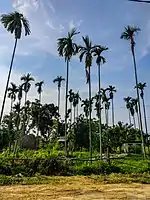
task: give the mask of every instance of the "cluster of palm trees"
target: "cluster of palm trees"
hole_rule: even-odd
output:
[[[91,127],[92,115],[92,101],[93,99],[91,89],[92,91],[91,80],[91,68],[94,63],[96,64],[98,68],[97,72],[98,76],[98,91],[96,97],[96,101],[97,115],[99,119],[99,126],[100,148],[100,158],[102,158],[102,130],[101,126],[102,122],[101,117],[102,104],[104,105],[105,111],[106,120],[106,124],[108,124],[108,112],[110,105],[110,99],[112,106],[112,125],[114,126],[115,122],[114,113],[114,104],[113,100],[114,92],[116,92],[115,87],[111,86],[107,89],[101,89],[101,65],[105,63],[106,61],[102,54],[109,49],[108,48],[99,44],[97,45],[93,45],[91,40],[90,40],[89,36],[82,37],[83,45],[76,44],[74,41],[75,38],[79,33],[74,27],[67,35],[66,37],[59,38],[57,42],[58,46],[58,52],[59,56],[64,57],[67,66],[66,71],[66,78],[58,77],[54,79],[54,83],[58,82],[58,108],[60,108],[60,90],[62,81],[66,80],[65,107],[65,151],[67,154],[67,130],[68,108],[68,100],[70,101],[71,117],[72,115],[72,105],[74,108],[74,121],[75,119],[75,114],[78,109],[78,105],[80,100],[79,92],[75,93],[69,89],[69,72],[70,64],[72,57],[78,55],[80,62],[83,62],[84,64],[86,75],[86,82],[88,85],[89,94],[89,98],[83,101],[82,100],[82,105],[87,105],[88,107],[84,106],[84,110],[88,119],[89,125],[89,146],[90,156],[92,159],[92,132]],[[2,120],[7,92],[9,92],[9,96],[11,99],[11,110],[16,98],[15,94],[18,93],[19,104],[21,104],[22,95],[22,91],[24,91],[25,103],[27,102],[27,95],[31,86],[30,82],[35,80],[29,74],[21,78],[23,84],[18,87],[11,83],[11,88],[8,88],[14,59],[17,45],[19,39],[21,39],[23,29],[25,36],[30,35],[30,28],[28,20],[21,14],[17,12],[13,12],[13,13],[1,15],[1,22],[7,30],[9,32],[14,35],[15,41],[13,52],[4,95],[2,106],[0,120],[0,124]],[[141,133],[141,137],[144,156],[145,156],[145,152],[143,134],[143,127],[142,120],[140,98],[140,94],[143,103],[143,107],[145,115],[146,116],[144,97],[143,89],[140,89],[141,86],[138,80],[136,61],[135,54],[135,34],[141,30],[137,27],[127,26],[121,36],[121,39],[129,40],[131,47],[131,51],[133,59],[134,68],[135,76],[136,90],[137,94],[135,99],[126,99],[127,107],[130,111],[129,113],[134,117],[134,109],[137,113],[138,117],[139,128]],[[39,101],[41,101],[41,95],[43,82],[35,84],[38,88],[39,97]],[[147,133],[147,127],[146,118],[145,116],[145,121],[146,131]],[[141,94],[139,93],[139,89],[141,90]],[[109,97],[107,96],[109,91]],[[71,119],[72,122],[72,116]]]
[[[129,122],[130,126],[132,124],[131,119],[131,117],[132,115],[134,127],[137,128],[136,124],[135,115],[136,112],[138,123],[139,129],[140,127],[140,123],[138,109],[138,100],[137,98],[133,98],[129,96],[125,98],[124,97],[125,104],[126,102],[126,107],[128,111],[129,115]],[[144,122],[145,126],[145,132],[147,136],[148,134],[147,122],[146,109],[145,105],[144,92],[144,88],[146,87],[146,83],[139,83],[137,86],[137,87],[140,91],[140,96],[142,101],[143,109]]]
[[[67,64],[66,86],[66,90],[65,113],[65,122],[66,126],[65,131],[65,138],[67,138],[67,110],[68,96],[69,98],[68,91],[69,69],[69,65],[72,57],[79,54],[79,58],[80,62],[84,61],[84,63],[86,74],[86,82],[88,83],[89,91],[89,99],[84,101],[88,105],[88,109],[84,107],[84,110],[88,113],[89,121],[89,143],[90,157],[92,158],[91,134],[91,117],[92,107],[91,84],[91,68],[93,64],[93,60],[95,56],[96,57],[95,61],[98,67],[98,96],[95,97],[99,100],[98,101],[97,107],[99,108],[98,116],[99,114],[99,122],[100,144],[100,156],[102,159],[101,142],[101,105],[102,101],[105,105],[105,107],[106,125],[108,122],[108,112],[110,104],[109,99],[105,93],[108,90],[103,90],[102,95],[101,92],[101,64],[105,64],[106,60],[102,55],[103,52],[108,50],[108,48],[101,45],[93,45],[91,41],[88,36],[82,37],[83,41],[83,46],[81,45],[77,45],[74,41],[74,37],[79,34],[79,31],[78,33],[74,27],[68,34],[67,37],[61,38],[58,39],[58,50],[59,56],[64,57]],[[135,37],[136,33],[140,31],[140,28],[136,27],[129,26],[125,27],[125,31],[121,34],[121,39],[124,39],[129,41],[131,46],[131,51],[133,59],[135,78],[137,97],[134,99],[132,99],[132,104],[130,101],[130,112],[132,113],[132,117],[134,112],[133,106],[138,114],[139,128],[141,132],[141,136],[143,151],[144,156],[145,156],[145,152],[143,134],[142,122],[141,109],[140,101],[139,86],[137,71],[136,61],[135,56]],[[116,91],[114,87],[110,87],[110,98],[112,101],[112,117],[113,123],[112,123],[114,126],[114,110],[113,95]],[[67,148],[67,143],[65,143],[65,151]]]

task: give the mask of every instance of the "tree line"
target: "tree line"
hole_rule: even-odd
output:
[[[32,114],[36,115],[32,123],[32,128],[36,123],[37,133],[37,137],[42,132],[47,136],[53,121],[56,120],[57,137],[59,135],[60,111],[60,94],[61,82],[65,81],[66,85],[65,94],[65,115],[63,132],[65,137],[65,151],[67,155],[69,128],[70,126],[68,122],[69,116],[72,125],[72,106],[74,109],[74,125],[78,120],[78,105],[81,100],[79,92],[75,93],[69,88],[69,73],[71,58],[78,55],[79,61],[84,63],[86,78],[86,82],[88,85],[89,95],[88,99],[82,100],[82,105],[88,125],[88,137],[90,157],[92,158],[92,139],[93,135],[92,124],[92,108],[93,102],[95,99],[95,109],[97,114],[98,120],[99,146],[100,158],[102,158],[102,138],[102,124],[101,113],[103,108],[105,112],[105,127],[108,133],[109,131],[109,113],[110,103],[111,101],[112,113],[112,127],[115,127],[114,102],[114,94],[116,90],[114,86],[110,86],[104,90],[101,86],[101,65],[105,64],[106,59],[103,55],[103,53],[108,51],[108,47],[98,44],[93,45],[91,40],[88,35],[82,37],[82,45],[74,42],[74,40],[80,33],[74,28],[69,31],[66,37],[59,38],[57,41],[57,50],[60,57],[63,57],[66,63],[66,79],[60,76],[56,77],[53,82],[58,84],[58,105],[50,104],[41,105],[42,82],[37,83],[35,87],[38,87],[39,98],[34,102],[30,102],[26,99],[32,82],[34,80],[30,73],[20,78],[24,83],[18,87],[12,82],[10,88],[9,85],[17,44],[23,33],[27,36],[31,34],[29,22],[21,13],[17,12],[1,15],[1,22],[7,30],[9,32],[15,36],[15,42],[9,71],[2,105],[0,121],[2,128],[6,115],[3,120],[3,115],[7,92],[11,100],[11,104],[9,120],[9,126],[12,125],[12,117],[14,108],[17,104],[18,112],[16,122],[17,134],[19,129],[20,115],[23,111],[22,120],[22,136],[25,135],[27,127],[27,121],[30,121],[29,116],[27,115],[29,106],[32,104]],[[131,115],[133,118],[133,123],[136,129],[135,120],[135,111],[138,119],[139,130],[141,135],[141,139],[144,158],[145,156],[145,147],[143,125],[143,121],[141,113],[141,108],[140,95],[142,100],[144,113],[144,118],[146,130],[146,134],[148,134],[147,128],[146,113],[144,98],[144,88],[146,84],[139,83],[138,79],[135,52],[135,46],[136,44],[135,39],[136,33],[140,31],[140,28],[132,26],[127,26],[121,35],[121,39],[129,40],[130,44],[130,47],[133,59],[134,74],[135,80],[136,98],[133,99],[129,97],[125,98],[126,106],[129,112],[129,124],[131,124]],[[91,70],[94,62],[97,64],[98,88],[97,94],[93,97],[92,96]],[[21,106],[22,92],[24,90],[24,95],[25,103],[22,110]],[[18,99],[19,103],[13,105],[16,97],[15,93],[18,93]],[[42,123],[47,122],[47,126],[43,127]],[[68,100],[70,103],[70,107],[68,110]],[[41,113],[44,114],[41,119]],[[75,120],[76,116],[77,112],[77,120]],[[15,145],[17,148],[17,141]],[[108,142],[109,140],[107,133]]]

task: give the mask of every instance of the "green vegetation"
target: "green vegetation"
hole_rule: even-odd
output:
[[[59,56],[64,58],[66,65],[66,76],[65,80],[61,75],[56,77],[52,82],[57,83],[58,97],[58,101],[57,106],[52,103],[42,104],[42,94],[44,81],[39,81],[35,83],[35,79],[30,72],[20,77],[21,84],[17,85],[12,82],[9,87],[9,82],[18,40],[21,38],[23,28],[26,36],[30,34],[30,28],[28,20],[21,13],[15,12],[1,16],[1,21],[8,32],[15,35],[15,43],[2,106],[0,120],[0,183],[1,185],[22,183],[22,184],[47,183],[58,179],[46,177],[47,176],[97,175],[100,176],[90,176],[95,180],[117,183],[120,182],[133,182],[135,181],[148,183],[150,168],[150,163],[147,159],[150,154],[149,147],[149,137],[147,127],[147,119],[145,106],[144,91],[147,83],[139,83],[135,55],[135,34],[141,30],[137,27],[127,26],[121,36],[121,39],[129,40],[132,54],[135,77],[135,88],[137,93],[136,97],[128,97],[124,98],[129,116],[129,123],[119,122],[115,123],[115,113],[114,100],[117,89],[111,85],[105,88],[101,88],[101,65],[106,63],[107,59],[101,54],[109,49],[99,44],[92,44],[92,40],[88,36],[82,37],[83,44],[75,44],[75,37],[79,37],[79,32],[74,28],[68,32],[66,37],[59,38],[57,42],[58,48],[57,48]],[[73,56],[78,56],[80,61],[85,63],[83,64],[86,74],[86,82],[88,85],[88,98],[83,99],[79,91],[73,91],[69,86],[69,75],[70,63]],[[98,91],[92,97],[92,85],[91,76],[92,66],[94,62],[98,65]],[[60,94],[62,81],[66,82],[65,101],[65,110],[63,119],[60,109],[61,98]],[[28,95],[33,83],[37,90],[37,99],[31,101]],[[9,114],[3,116],[4,107],[7,95],[11,102]],[[79,107],[83,108],[83,112],[79,114]],[[103,121],[102,116],[103,110],[105,118]],[[91,115],[95,110],[95,118]],[[144,115],[143,119],[141,114],[143,109]],[[143,120],[145,124],[145,132],[143,126]],[[142,100],[142,109],[139,101]],[[110,108],[112,116],[110,121]],[[70,107],[68,110],[68,103],[70,103]]]

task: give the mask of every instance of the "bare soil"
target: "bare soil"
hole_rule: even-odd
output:
[[[59,179],[55,179],[51,182],[49,184],[41,185],[26,185],[6,186],[0,187],[0,200],[51,200],[49,199],[56,200],[98,200],[105,199],[109,200],[115,199],[115,200],[119,199],[124,200],[122,199],[135,200],[143,200],[148,199],[150,200],[150,185],[136,184],[106,184],[90,179],[87,177],[80,177],[76,176],[78,177],[63,177]]]

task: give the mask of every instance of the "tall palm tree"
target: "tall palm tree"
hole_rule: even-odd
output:
[[[139,128],[140,130],[140,123],[139,119],[138,106],[138,102],[137,98],[133,98],[132,97],[131,102],[133,105],[133,107],[137,115],[138,122]]]
[[[26,129],[26,125],[27,111],[27,106],[26,108],[27,102],[27,95],[31,87],[31,81],[34,81],[34,79],[29,72],[28,74],[27,72],[27,75],[23,75],[21,78],[21,81],[23,81],[22,87],[25,94],[24,108],[25,108],[24,116],[23,125],[23,136],[25,133]]]
[[[137,32],[138,33],[140,30],[141,29],[137,27],[128,26],[124,28],[126,29],[125,30],[121,35],[121,39],[124,39],[130,41],[131,49],[131,51],[133,59],[134,69],[135,77],[136,87],[138,84],[137,68],[136,66],[135,51],[135,40],[134,38]],[[139,116],[140,126],[141,138],[142,142],[142,146],[144,157],[145,159],[145,148],[143,135],[142,120],[141,112],[140,101],[139,90],[137,86],[136,88],[137,94],[138,104]]]
[[[23,75],[21,78],[21,81],[23,81],[22,87],[24,92],[25,92],[25,105],[27,101],[27,95],[30,89],[31,85],[31,81],[34,81],[34,79],[29,72],[28,74],[27,72],[27,75]]]
[[[19,85],[18,90],[18,98],[20,106],[21,106],[21,102],[23,95],[23,85]]]
[[[37,86],[37,91],[39,95],[39,103],[41,103],[41,96],[43,89],[42,91],[42,87],[44,83],[44,81],[39,81],[41,82],[37,82],[35,85],[36,88]]]
[[[132,97],[127,96],[129,97],[124,98],[125,104],[126,102],[126,107],[128,111],[129,117],[129,123],[131,126],[132,122],[131,124],[131,119],[130,106],[130,99],[131,101]]]
[[[97,48],[95,48],[94,55],[95,57],[96,55],[96,61],[98,68],[98,88],[99,104],[98,109],[99,107],[99,128],[100,144],[100,159],[102,159],[102,135],[101,120],[101,96],[100,92],[101,88],[101,73],[100,69],[101,71],[100,65],[105,63],[106,62],[105,58],[101,55],[102,53],[103,52],[109,49],[106,47],[101,46]]]
[[[147,121],[146,111],[145,106],[144,92],[144,88],[146,87],[146,83],[141,84],[143,83],[139,83],[137,86],[140,91],[140,95],[143,103],[143,107],[144,117],[145,124],[146,136],[148,134]]]
[[[12,34],[14,34],[15,38],[15,42],[13,51],[12,56],[12,57],[9,70],[7,81],[5,91],[2,105],[0,119],[0,123],[1,123],[3,115],[4,109],[7,93],[8,88],[11,74],[13,63],[15,55],[17,44],[18,40],[21,39],[22,33],[22,29],[24,29],[25,35],[26,36],[30,35],[30,28],[28,20],[21,14],[15,11],[15,12],[7,14],[2,14],[0,20],[6,30]]]
[[[60,115],[60,91],[62,82],[66,80],[61,76],[57,76],[53,81],[53,83],[57,83],[58,91],[58,112]]]
[[[84,61],[85,65],[86,77],[87,81],[86,82],[88,83],[89,87],[89,147],[90,155],[91,163],[92,161],[92,138],[91,121],[91,114],[92,110],[91,101],[92,97],[91,99],[91,69],[93,57],[94,50],[98,47],[98,45],[93,46],[91,41],[90,40],[88,36],[84,36],[86,37],[82,37],[84,44],[84,46],[79,46],[79,51],[80,55],[79,58],[81,63],[84,57],[85,59]]]
[[[38,120],[37,118],[38,122],[36,123],[38,123],[37,134],[37,139],[38,141],[39,133],[39,125],[40,121],[39,123],[40,117],[40,111],[41,99],[42,91],[43,91],[42,87],[44,83],[44,81],[39,81],[41,82],[37,82],[35,85],[36,88],[37,86],[37,91],[39,95],[39,102],[38,103],[39,107],[37,107],[38,109]],[[38,146],[38,144],[36,144],[36,149]]]
[[[85,116],[88,122],[89,112],[89,100],[87,99],[83,100],[82,101],[81,107],[83,107],[83,109]]]
[[[74,122],[75,124],[75,119],[78,118],[78,108],[79,100],[81,100],[80,95],[79,97],[79,92],[75,93],[74,92],[73,99],[74,114]],[[77,113],[77,117],[76,114],[76,112]],[[76,111],[77,109],[77,112]],[[76,117],[75,118],[75,116],[76,116]]]
[[[109,103],[110,98],[108,98],[106,93],[108,89],[106,88],[107,89],[101,88],[101,94],[102,102],[104,105],[105,111],[105,115],[106,125],[108,126],[109,117],[109,113],[108,113],[110,106],[110,101]]]
[[[136,124],[135,117],[135,113],[134,106],[135,106],[134,102],[130,101],[132,102],[129,102],[129,108],[131,115],[133,119],[134,128],[136,129]]]
[[[75,96],[76,96],[76,102],[77,106],[76,104],[77,112],[77,120],[79,116],[79,108],[78,110],[79,103],[81,100],[81,98],[79,94],[79,91],[78,91]]]
[[[74,97],[74,93],[72,89],[70,89],[69,92],[68,96],[69,98],[68,97],[70,104],[70,108],[71,112],[70,115],[70,122],[72,125],[72,108]]]
[[[114,103],[113,98],[114,100],[114,94],[116,91],[115,87],[111,85],[110,84],[108,88],[109,94],[109,96],[112,102],[111,101],[112,105],[112,121],[113,127],[115,122],[114,109]]]
[[[18,91],[18,87],[15,85],[17,84],[11,83],[11,87],[8,88],[8,98],[12,99],[11,100],[11,108],[10,112],[12,112],[13,107],[13,103],[14,103],[16,99],[16,95]]]
[[[66,80],[66,87],[65,104],[65,151],[67,156],[67,112],[68,108],[66,107],[68,107],[67,102],[68,104],[68,89],[69,73],[69,64],[72,57],[72,56],[76,55],[77,51],[78,53],[78,48],[77,44],[73,42],[74,38],[77,34],[79,34],[79,32],[77,32],[75,28],[74,28],[69,32],[68,33],[67,37],[61,38],[58,39],[58,44],[57,42],[58,47],[58,51],[59,55],[60,56],[65,58],[65,62],[67,63],[67,67]]]

